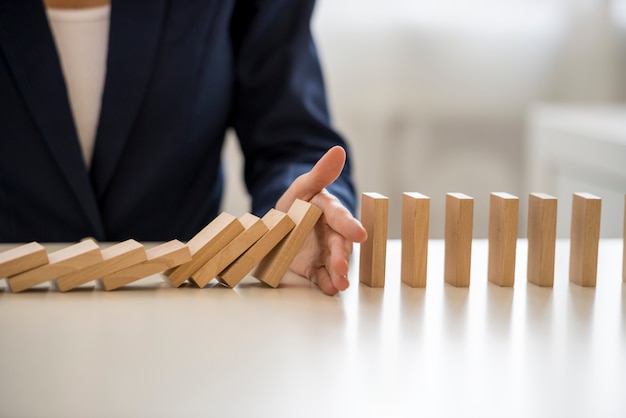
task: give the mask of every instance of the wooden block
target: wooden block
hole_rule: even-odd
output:
[[[244,228],[242,232],[214,256],[203,266],[199,270],[192,274],[190,281],[201,288],[205,286],[223,270],[227,267],[264,235],[269,230],[261,219],[251,214],[245,214],[239,219]]]
[[[268,230],[257,242],[234,262],[218,274],[220,282],[230,287],[236,286],[246,275],[252,271],[255,266],[275,248],[288,233],[292,230],[295,225],[294,221],[286,214],[272,208],[262,219]]]
[[[492,193],[490,196],[490,212],[488,236],[488,280],[500,286],[509,287],[514,286],[515,276],[516,247],[518,235],[519,198],[507,193]]]
[[[448,193],[446,197],[445,234],[445,253],[444,276],[446,282],[454,286],[461,287],[469,287],[470,281],[471,255],[473,228],[473,207],[474,199],[462,193]]]
[[[61,276],[56,281],[56,286],[59,291],[64,292],[75,288],[81,285],[143,262],[148,258],[144,246],[135,240],[130,239],[125,241],[111,246],[102,250],[102,256],[103,260],[84,269]]]
[[[103,260],[100,248],[97,243],[89,239],[49,254],[49,263],[17,275],[10,277],[7,281],[12,292],[19,292],[70,273],[84,269]]]
[[[101,278],[100,282],[103,288],[108,291],[113,290],[130,283],[152,275],[157,274],[191,261],[192,257],[189,246],[177,240],[172,240],[150,249],[146,250],[147,259],[143,262],[129,267],[111,274],[106,275]]]
[[[245,229],[237,218],[225,212],[223,212],[191,239],[187,244],[191,252],[192,259],[169,272],[165,273],[174,287],[178,287],[189,278]]]
[[[594,287],[596,283],[598,251],[599,247],[600,224],[601,216],[601,198],[587,193],[575,193],[573,196],[570,241],[570,269],[569,273],[571,282],[587,287]]]
[[[259,264],[254,274],[257,279],[271,287],[277,287],[311,231],[322,214],[322,210],[316,206],[308,202],[301,200],[296,200],[289,209],[287,214],[291,218],[295,225],[289,233]]]
[[[539,193],[534,193],[529,195],[527,238],[528,236],[528,249],[527,280],[539,286],[552,287],[554,280],[555,252],[557,223],[557,199],[550,195]]]
[[[389,200],[387,197],[377,193],[363,193],[361,203],[361,223],[366,230],[368,235],[367,239],[360,246],[360,259],[359,278],[360,282],[370,287],[380,288],[385,286],[386,253],[388,230],[388,214]]]
[[[0,253],[0,278],[4,278],[16,275],[43,265],[48,264],[48,255],[45,248],[40,244],[36,242],[32,242]]]
[[[404,193],[402,199],[401,242],[402,249],[401,258],[401,278],[402,282],[412,287],[425,287],[427,279],[427,269],[429,226],[430,198],[418,193]]]

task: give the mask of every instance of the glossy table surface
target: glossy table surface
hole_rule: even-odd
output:
[[[372,289],[358,284],[358,246],[352,263],[351,288],[336,297],[328,297],[303,279],[289,274],[278,289],[270,289],[249,278],[233,290],[212,282],[207,289],[170,288],[157,275],[112,293],[94,289],[94,284],[63,294],[43,288],[13,295],[0,286],[0,416],[5,417],[254,417],[438,416],[467,417],[626,417],[626,286],[622,281],[622,240],[601,240],[597,288],[583,288],[568,282],[569,241],[557,242],[555,287],[542,289],[526,282],[526,242],[519,240],[515,287],[504,289],[486,282],[487,241],[475,239],[472,254],[472,281],[469,288],[455,288],[443,283],[443,241],[430,240],[427,288],[413,289],[400,284],[400,242],[388,242],[386,288]]]

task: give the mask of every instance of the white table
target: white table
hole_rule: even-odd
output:
[[[500,288],[486,282],[487,241],[474,241],[471,288],[456,288],[443,284],[443,241],[430,242],[428,287],[415,290],[399,284],[400,242],[389,242],[386,289],[371,289],[358,284],[357,259],[353,264],[351,288],[337,297],[328,297],[300,277],[288,276],[278,290],[266,288],[249,279],[233,290],[216,285],[208,289],[170,288],[154,277],[111,293],[87,287],[64,294],[42,289],[13,294],[0,287],[0,417],[253,417],[440,416],[463,417],[626,417],[626,286],[621,282],[622,240],[601,240],[597,288],[582,288],[567,281],[569,242],[558,241],[555,288],[540,288],[525,282],[526,243],[520,239],[515,288]]]

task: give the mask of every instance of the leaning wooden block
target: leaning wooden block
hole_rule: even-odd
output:
[[[555,251],[557,223],[557,199],[550,195],[539,193],[534,193],[529,195],[528,216],[528,227],[527,231],[528,245],[527,280],[539,286],[552,287],[554,282]]]
[[[225,212],[223,212],[195,236],[187,243],[191,252],[192,258],[191,260],[165,274],[174,287],[178,287],[189,278],[245,229],[237,218]]]
[[[361,222],[367,233],[367,239],[360,246],[360,259],[359,278],[360,282],[370,287],[384,287],[385,282],[386,254],[388,231],[388,214],[389,200],[387,197],[377,193],[363,193],[361,203]]]
[[[188,246],[177,240],[172,240],[156,247],[146,250],[147,259],[143,262],[129,267],[111,274],[103,276],[100,282],[103,288],[108,291],[113,290],[130,283],[155,274],[160,273],[188,262],[192,259],[191,253]]]
[[[248,249],[266,233],[268,229],[261,219],[254,215],[250,214],[245,214],[239,219],[244,228],[243,231],[213,257],[202,267],[192,275],[190,281],[201,288],[205,286],[223,270]]]
[[[256,265],[260,263],[263,258],[268,255],[293,228],[295,225],[294,221],[286,214],[272,208],[262,219],[268,230],[257,242],[234,262],[218,274],[219,281],[230,287],[236,286],[247,274],[251,272]]]
[[[79,271],[73,272],[57,278],[56,285],[58,290],[64,292],[75,288],[81,285],[143,262],[148,258],[144,246],[135,240],[130,239],[102,250],[102,261]]]
[[[402,282],[412,287],[426,287],[427,271],[429,227],[430,198],[418,193],[404,193],[402,199],[401,242],[402,247],[401,260],[401,278]]]
[[[596,284],[597,266],[599,243],[601,212],[601,198],[588,193],[575,193],[573,196],[570,241],[570,269],[569,273],[571,282],[587,287],[594,287]]]
[[[10,277],[7,281],[12,292],[19,292],[70,273],[84,269],[103,260],[100,248],[97,243],[89,239],[49,254],[49,263],[17,275]]]
[[[473,198],[461,193],[448,193],[446,197],[445,229],[444,236],[445,253],[444,276],[446,282],[454,286],[461,287],[468,287],[470,283],[471,253],[473,229]]]
[[[515,276],[516,249],[518,230],[519,198],[507,193],[492,193],[490,197],[490,212],[488,236],[488,280],[500,286],[509,287],[514,286]]]
[[[0,253],[0,278],[4,278],[16,275],[48,263],[48,255],[45,248],[40,244],[36,242],[32,242]]]
[[[288,235],[261,261],[256,270],[254,276],[262,282],[272,287],[277,287],[309,234],[322,214],[322,210],[316,206],[302,200],[296,200],[289,209],[288,216],[294,221],[295,225]]]

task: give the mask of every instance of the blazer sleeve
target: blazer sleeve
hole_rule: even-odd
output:
[[[245,0],[237,2],[231,29],[236,58],[235,95],[232,113],[232,123],[240,142],[245,159],[245,181],[252,198],[252,211],[260,216],[272,207],[297,176],[308,171],[323,154],[334,145],[342,145],[348,152],[348,161],[340,178],[327,188],[354,214],[356,206],[356,200],[353,182],[350,175],[350,154],[347,144],[331,126],[321,68],[310,28],[310,22],[315,0]]]

